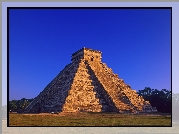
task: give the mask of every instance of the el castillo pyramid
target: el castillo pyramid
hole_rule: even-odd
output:
[[[106,64],[101,62],[102,55],[101,57],[102,52],[86,48],[83,48],[72,54],[71,63],[65,66],[65,68],[51,81],[37,97],[35,97],[33,101],[26,107],[25,112],[31,113],[42,112],[103,112],[121,112],[119,113],[128,112],[147,112],[153,111],[154,108],[151,106],[149,102],[144,100],[143,97],[138,95],[134,89],[133,91],[129,85],[125,84],[124,80],[119,78],[118,75],[113,73],[111,68],[108,68]]]

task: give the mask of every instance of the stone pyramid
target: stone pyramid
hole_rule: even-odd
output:
[[[33,101],[26,107],[25,112],[31,113],[42,112],[103,112],[144,112],[147,110],[152,111],[152,108],[149,102],[144,100],[142,97],[137,94],[135,90],[132,90],[130,86],[124,83],[124,80],[119,78],[118,75],[113,73],[111,68],[108,68],[106,64],[101,62],[101,56],[102,52],[86,48],[83,48],[72,54],[71,63],[65,66],[65,68],[51,81],[37,97],[35,97]]]

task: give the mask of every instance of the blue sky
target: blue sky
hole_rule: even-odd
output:
[[[160,90],[163,89],[171,89],[171,24],[170,22],[171,18],[169,9],[112,9],[37,9],[11,9],[9,16],[9,67],[10,71],[9,82],[9,99],[33,98],[37,96],[45,87],[65,66],[71,62],[71,54],[83,47],[91,48],[97,50],[102,51],[102,62],[104,62],[121,78],[135,90],[141,90],[147,87]]]

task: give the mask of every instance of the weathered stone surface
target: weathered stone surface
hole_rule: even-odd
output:
[[[72,54],[72,63],[68,64],[45,88],[32,102],[25,110],[25,112],[86,112],[147,112],[156,111],[156,108],[152,108],[149,102],[144,100],[143,97],[138,95],[135,90],[131,89],[130,85],[125,84],[123,80],[118,77],[118,75],[113,73],[111,68],[108,68],[106,64],[101,62],[101,56],[102,52],[85,48],[83,48]]]

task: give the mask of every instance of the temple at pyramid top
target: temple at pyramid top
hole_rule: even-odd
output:
[[[88,61],[90,60],[91,61],[96,61],[101,62],[102,55],[101,57],[102,52],[95,50],[94,50],[87,48],[86,49],[85,47],[81,49],[72,54],[72,59],[71,60],[72,62],[77,61],[81,59],[84,59]]]

